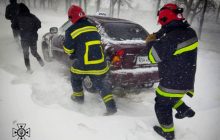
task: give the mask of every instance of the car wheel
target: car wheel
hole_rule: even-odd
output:
[[[127,94],[139,94],[141,92],[141,88],[135,87],[134,88],[130,88],[126,90]]]
[[[42,49],[43,56],[45,61],[49,62],[53,60],[52,59],[50,56],[49,45],[46,41],[43,41],[41,45]]]
[[[154,84],[155,83],[147,83],[149,84],[144,84],[144,87],[148,88],[152,88]]]
[[[92,82],[89,76],[86,76],[86,78],[84,78],[83,83],[84,88],[89,92],[93,93],[97,93],[97,91],[94,87]]]
[[[119,97],[124,97],[126,94],[125,89],[121,87],[115,87],[114,89],[113,87],[112,94],[113,94]]]

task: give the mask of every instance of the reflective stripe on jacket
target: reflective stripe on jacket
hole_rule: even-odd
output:
[[[159,74],[160,78],[160,86],[165,87],[169,89],[188,90],[194,89],[194,84],[196,68],[197,51],[198,43],[198,39],[196,34],[194,30],[190,28],[188,24],[181,21],[173,21],[162,28],[158,33],[158,40],[148,43],[147,46],[150,50],[148,56],[151,63],[158,63]],[[177,95],[180,96],[182,95]]]
[[[71,58],[73,58],[73,64],[71,68],[71,72],[78,74],[85,74],[100,75],[104,74],[109,71],[109,67],[107,64],[104,52],[104,49],[101,43],[101,37],[98,32],[98,29],[93,25],[86,19],[82,19],[77,22],[77,23],[73,25],[68,28],[65,34],[65,40],[63,48],[66,53],[70,55]]]

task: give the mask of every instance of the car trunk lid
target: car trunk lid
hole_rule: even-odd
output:
[[[142,50],[146,47],[145,43],[138,43],[134,44],[128,43],[130,44],[111,44],[111,45],[113,52],[111,58],[112,64],[115,69],[119,68],[128,69],[138,68],[145,67],[149,67],[153,66],[148,59],[148,54],[140,54]]]

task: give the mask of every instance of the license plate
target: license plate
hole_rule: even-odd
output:
[[[138,65],[143,64],[150,64],[150,63],[147,56],[138,56],[137,59],[136,64],[140,64]]]

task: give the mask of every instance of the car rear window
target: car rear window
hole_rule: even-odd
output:
[[[115,40],[121,41],[124,40],[144,40],[148,34],[147,32],[144,28],[139,25],[130,23],[104,23],[106,24],[102,25],[104,27],[105,31],[109,37]]]

